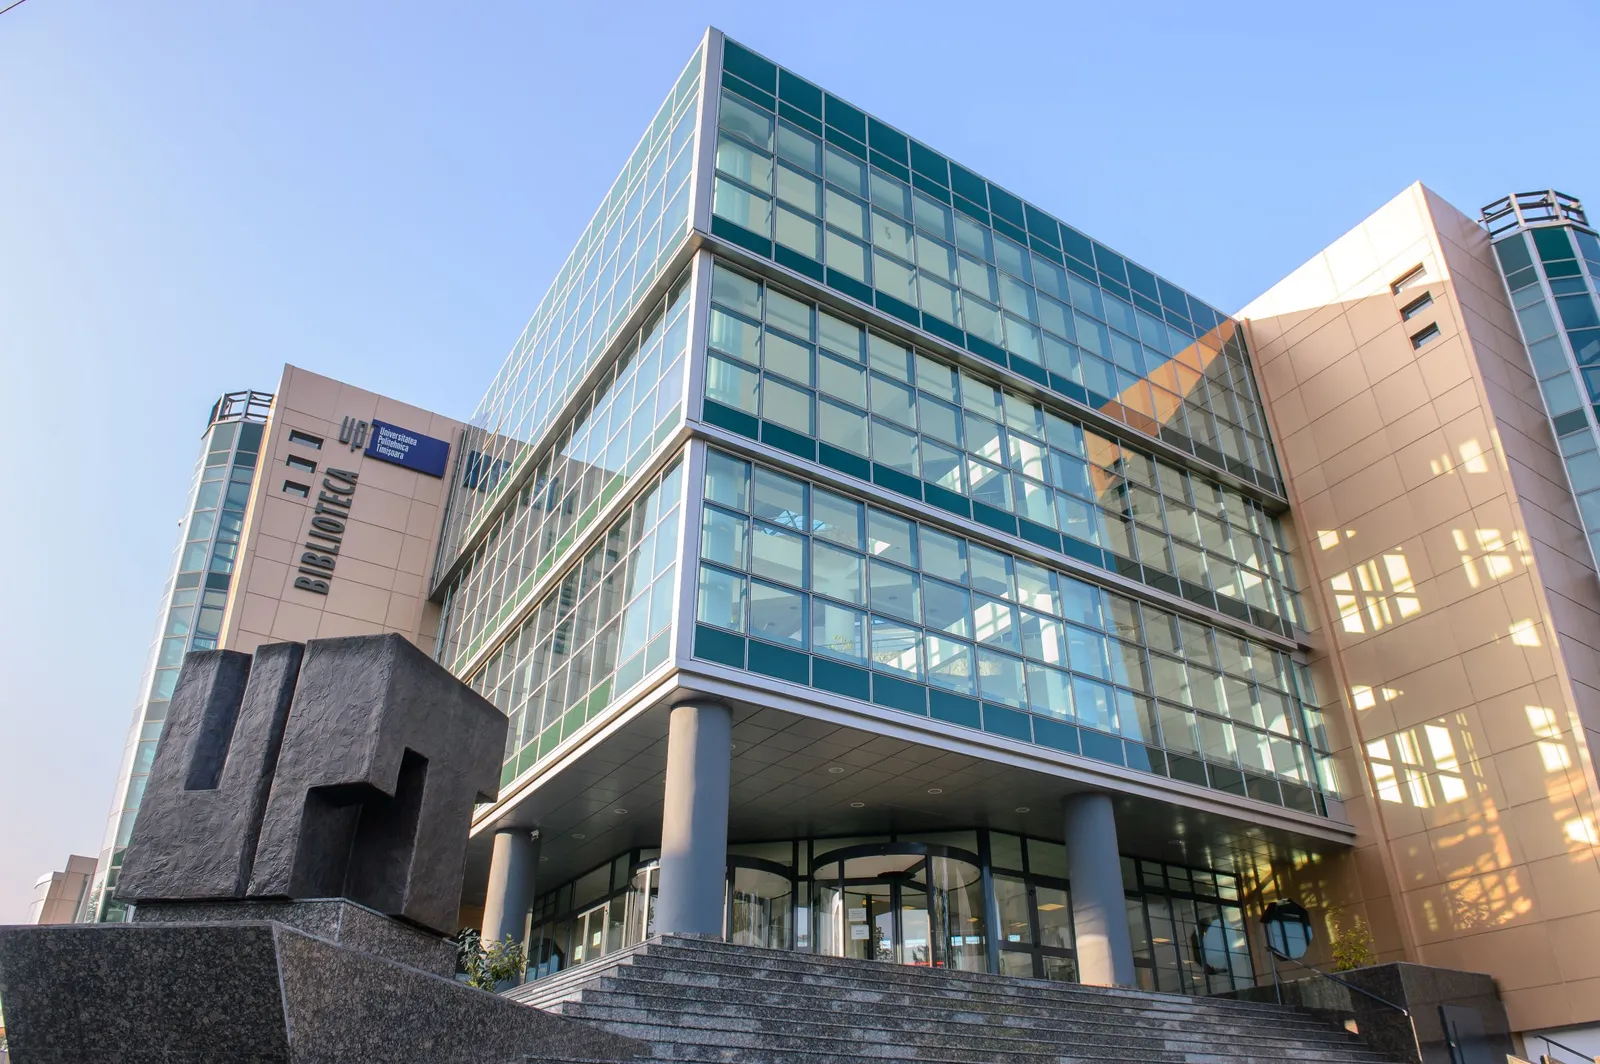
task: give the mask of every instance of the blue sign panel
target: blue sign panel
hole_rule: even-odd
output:
[[[371,433],[364,453],[368,456],[393,463],[428,475],[441,478],[445,475],[449,448],[448,442],[375,420],[371,424]]]

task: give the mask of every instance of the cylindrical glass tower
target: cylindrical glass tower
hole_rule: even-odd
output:
[[[122,921],[128,908],[112,898],[118,870],[140,804],[183,656],[190,650],[216,649],[232,583],[244,520],[272,395],[253,391],[227,393],[213,406],[193,478],[171,573],[165,585],[160,620],[146,668],[140,682],[140,700],[134,714],[93,883],[85,904],[85,919],[92,921]]]

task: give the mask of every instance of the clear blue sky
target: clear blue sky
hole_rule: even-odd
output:
[[[1595,4],[1557,0],[1532,15],[1501,3],[835,3],[477,3],[30,0],[0,18],[0,432],[0,560],[0,924],[23,919],[33,880],[75,852],[96,853],[204,415],[223,390],[273,387],[285,360],[453,415],[466,417],[708,22],[857,103],[1229,311],[1240,306],[1419,177],[1468,212],[1508,191],[1552,186],[1600,201],[1592,44],[1600,28]]]

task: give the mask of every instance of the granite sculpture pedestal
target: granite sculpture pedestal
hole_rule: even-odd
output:
[[[440,973],[454,968],[447,942],[347,902],[333,901],[229,905],[231,919],[216,920],[224,906],[196,906],[188,923],[177,905],[127,924],[27,926],[0,928],[0,996],[5,1002],[13,1064],[509,1064],[543,1056],[626,1062],[644,1054],[646,1046],[579,1021],[564,1019],[464,985]]]
[[[398,635],[268,644],[252,655],[223,650],[190,653],[185,659],[116,886],[117,898],[134,904],[134,923],[0,928],[0,996],[5,1002],[13,1064],[509,1064],[535,1055],[622,1062],[644,1054],[642,1044],[457,983],[450,933],[456,930],[472,804],[495,798],[507,724],[505,715]]]

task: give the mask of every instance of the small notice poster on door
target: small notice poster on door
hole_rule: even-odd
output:
[[[859,908],[848,908],[848,920],[853,923],[864,923],[867,918],[867,911],[865,907]]]
[[[863,941],[869,939],[869,928],[865,923],[850,924],[850,937],[852,941]]]

